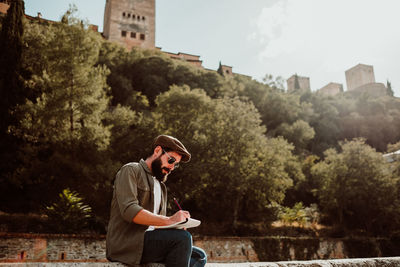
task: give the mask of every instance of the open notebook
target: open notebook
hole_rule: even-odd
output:
[[[190,228],[196,227],[200,225],[201,223],[201,221],[194,219],[190,218],[186,218],[184,221],[178,222],[170,225],[164,226],[158,226],[154,228],[159,229],[164,229],[173,228],[177,229]]]

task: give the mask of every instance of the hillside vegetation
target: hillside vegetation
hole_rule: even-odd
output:
[[[195,67],[183,61],[173,60],[158,51],[135,48],[129,52],[118,45],[104,40],[73,15],[76,10],[70,9],[59,23],[52,23],[23,20],[23,30],[8,22],[19,18],[9,15],[2,19],[0,90],[2,98],[1,127],[0,210],[7,213],[27,213],[46,214],[58,228],[45,231],[67,232],[71,230],[104,232],[107,223],[114,176],[120,167],[127,162],[139,160],[149,155],[153,138],[159,134],[170,134],[181,140],[192,154],[192,160],[170,175],[167,184],[171,198],[176,197],[184,208],[191,211],[192,216],[203,221],[203,225],[224,225],[231,229],[231,234],[251,235],[255,225],[262,225],[267,233],[272,221],[279,219],[288,223],[296,222],[305,225],[319,221],[345,234],[391,235],[400,227],[400,167],[399,162],[387,163],[381,153],[400,149],[400,99],[390,96],[372,98],[365,94],[355,96],[344,93],[333,97],[305,91],[286,93],[281,82],[268,75],[263,83],[241,75],[225,77],[216,72]],[[176,208],[171,202],[170,213]],[[85,220],[78,225],[70,223]]]

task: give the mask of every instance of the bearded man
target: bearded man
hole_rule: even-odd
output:
[[[190,233],[182,229],[157,229],[157,226],[165,226],[182,221],[191,216],[188,211],[180,210],[171,216],[166,216],[167,202],[167,190],[165,183],[169,174],[182,162],[186,163],[190,160],[191,155],[180,141],[172,136],[161,135],[155,138],[152,149],[152,154],[144,160],[129,163],[123,166],[118,172],[115,179],[106,242],[106,255],[108,260],[121,262],[131,266],[149,263],[163,263],[168,267],[203,267],[206,263],[207,256],[203,250],[192,245],[192,238]]]

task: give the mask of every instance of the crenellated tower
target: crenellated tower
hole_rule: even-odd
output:
[[[144,48],[155,48],[155,0],[106,0],[103,35],[108,40],[117,42],[123,45],[130,50],[132,47],[136,46]]]

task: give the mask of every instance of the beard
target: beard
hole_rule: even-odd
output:
[[[171,170],[169,168],[163,167],[161,165],[161,156],[158,157],[158,158],[154,160],[151,164],[152,172],[156,179],[161,182],[165,182],[167,179],[167,177]],[[164,170],[167,172],[166,174],[161,171]]]

